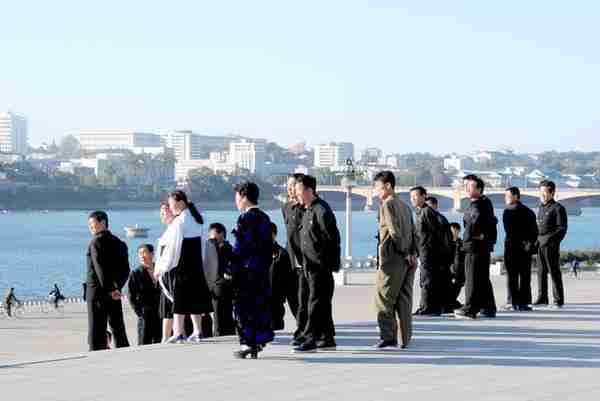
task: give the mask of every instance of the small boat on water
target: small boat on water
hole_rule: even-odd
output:
[[[127,226],[124,228],[128,237],[133,238],[144,238],[148,237],[149,228],[141,227],[139,227],[136,223],[135,227],[129,227]]]

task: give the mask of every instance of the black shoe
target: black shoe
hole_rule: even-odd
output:
[[[338,347],[337,346],[336,342],[332,339],[328,340],[322,340],[318,341],[316,345],[318,350],[334,350]]]
[[[462,309],[458,309],[454,311],[454,314],[457,319],[466,319],[475,320],[477,317],[477,315],[470,312],[465,311]]]
[[[533,311],[533,310],[530,306],[526,305],[522,305],[520,306],[519,307],[519,311],[525,311],[523,312]]]
[[[547,301],[549,300],[539,299],[532,304],[535,306],[547,306],[549,302]]]
[[[494,311],[481,311],[481,316],[485,318],[496,318],[496,312]]]
[[[374,345],[374,348],[379,349],[383,349],[387,348],[398,347],[398,342],[393,340],[381,340],[380,342]]]
[[[306,340],[302,337],[297,337],[299,338],[294,339],[291,343],[292,346],[296,347],[302,345],[305,341]]]
[[[414,315],[419,316],[441,316],[441,312],[439,311],[435,311],[427,309],[421,309],[414,313]]]
[[[305,342],[299,346],[294,348],[293,348],[292,352],[295,353],[303,353],[316,352],[317,350],[317,344],[313,341],[308,341],[310,342]]]
[[[555,309],[561,309],[563,308],[563,304],[556,303],[552,305],[552,308]]]
[[[257,348],[246,348],[248,349],[244,349],[237,351],[234,352],[233,355],[236,359],[247,359],[245,358],[250,355],[251,359],[257,359],[258,353],[258,352]]]

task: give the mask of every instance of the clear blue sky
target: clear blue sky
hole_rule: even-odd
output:
[[[30,117],[32,142],[36,144],[78,128],[181,128],[206,129],[263,137],[288,145],[305,139],[310,144],[331,140],[353,141],[359,148],[374,144],[390,152],[429,151],[435,153],[507,146],[523,151],[584,149],[600,151],[600,51],[600,2],[596,1],[368,1],[114,1],[90,2],[21,0],[3,2],[0,13],[0,110],[11,108]]]

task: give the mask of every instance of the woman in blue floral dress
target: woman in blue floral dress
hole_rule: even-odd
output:
[[[241,348],[233,354],[237,358],[243,359],[249,356],[254,359],[267,343],[271,342],[274,338],[271,319],[270,306],[271,291],[269,276],[269,268],[272,258],[271,222],[268,216],[258,208],[259,189],[257,185],[249,181],[236,186],[236,205],[242,213],[233,232],[235,239],[234,254],[230,274],[233,281],[234,293],[234,314],[236,319]]]

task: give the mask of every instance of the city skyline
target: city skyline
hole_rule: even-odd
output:
[[[537,1],[491,4],[472,1],[413,4],[406,2],[332,3],[305,2],[301,6],[269,2],[233,3],[170,4],[169,8],[109,2],[94,9],[62,1],[40,4],[25,1],[2,6],[8,17],[0,27],[0,48],[6,61],[0,67],[0,110],[13,110],[30,118],[30,143],[35,146],[82,128],[186,129],[218,135],[226,133],[265,139],[287,146],[304,140],[310,145],[329,142],[353,142],[358,150],[374,146],[396,153],[429,152],[434,154],[461,153],[509,146],[520,152],[542,152],[548,150],[600,150],[600,119],[595,106],[600,83],[597,73],[600,55],[595,51],[600,5],[589,3],[578,6]]]

